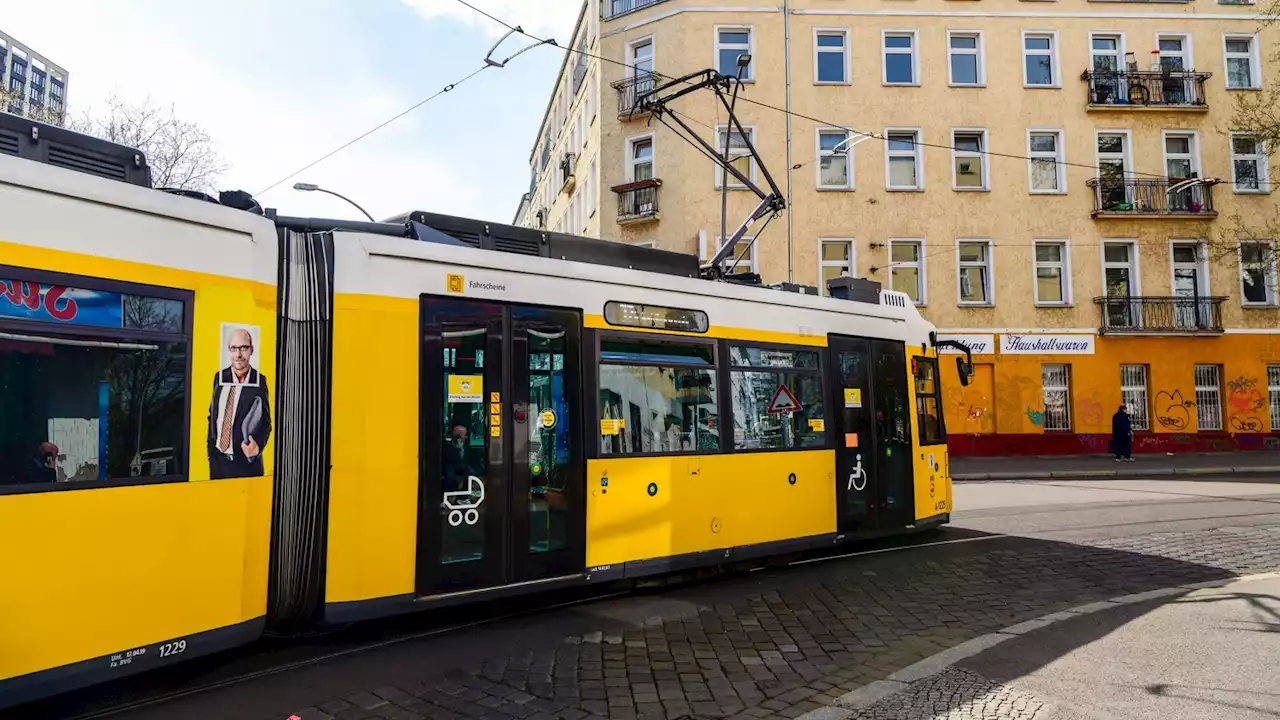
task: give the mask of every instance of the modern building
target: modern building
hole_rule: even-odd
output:
[[[757,271],[766,283],[788,281],[821,287],[840,274],[863,276],[910,295],[942,333],[968,342],[977,351],[973,382],[962,388],[953,365],[944,377],[951,448],[958,454],[1106,452],[1112,414],[1122,402],[1131,409],[1137,451],[1280,448],[1280,310],[1273,231],[1280,223],[1266,143],[1230,128],[1236,97],[1257,94],[1280,70],[1272,61],[1277,30],[1260,28],[1255,4],[1212,0],[844,0],[587,0],[572,43],[607,61],[569,52],[531,156],[532,182],[517,223],[700,254],[706,261],[717,248],[723,221],[731,232],[759,200],[731,178],[724,222],[718,169],[699,150],[637,108],[635,98],[664,80],[711,67],[734,75],[739,55],[750,54],[736,113],[766,166],[757,168],[711,91],[699,91],[669,105],[718,149],[727,141],[737,166],[760,183],[767,168],[786,193],[788,209],[741,258],[735,270]]]
[[[19,42],[11,36],[0,30],[0,111],[25,116],[63,126],[65,118],[68,75],[67,71]]]

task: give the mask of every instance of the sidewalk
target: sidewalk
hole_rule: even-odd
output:
[[[1146,478],[1171,475],[1240,475],[1280,474],[1280,453],[1262,451],[1242,452],[1163,454],[1135,454],[1133,462],[1117,462],[1109,455],[1044,456],[1021,457],[951,457],[950,464],[952,479],[956,481],[972,481],[1065,478],[1132,477]]]
[[[1280,696],[1274,689],[1275,634],[1280,627],[1280,576],[1274,573],[1225,582],[1200,583],[1220,586],[1196,590],[1196,585],[1138,594],[1075,608],[1014,626],[953,648],[845,696],[843,705],[809,713],[800,720],[936,720],[942,718],[988,718],[996,720],[1159,720],[1163,718],[1261,720],[1280,715]]]

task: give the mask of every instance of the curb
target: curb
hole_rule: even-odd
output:
[[[840,696],[834,704],[815,709],[799,716],[796,720],[848,720],[858,712],[906,688],[912,683],[937,675],[956,663],[976,655],[1006,641],[1064,620],[1116,607],[1168,597],[1198,590],[1224,587],[1231,584],[1280,577],[1280,572],[1268,572],[1204,582],[1187,584],[1116,597],[1071,608],[1020,623],[977,637],[931,656],[889,675],[886,679],[873,682]]]
[[[1280,466],[1250,466],[1248,467],[1203,467],[1181,468],[1155,468],[1149,469],[1129,468],[1117,470],[1080,470],[1013,472],[963,473],[951,475],[953,482],[1054,479],[1125,478],[1150,478],[1154,477],[1211,475],[1215,476],[1239,474],[1280,474]]]

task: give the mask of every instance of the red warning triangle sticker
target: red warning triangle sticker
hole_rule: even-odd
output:
[[[800,410],[801,406],[793,394],[785,384],[780,384],[771,401],[768,408],[768,413],[773,414],[792,413]]]

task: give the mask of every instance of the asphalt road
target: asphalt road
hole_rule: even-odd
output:
[[[838,704],[847,694],[971,639],[1051,613],[1117,596],[1280,569],[1280,486],[1255,477],[1249,482],[1142,480],[1000,482],[956,484],[954,525],[902,547],[884,542],[851,548],[849,556],[603,600],[441,633],[426,626],[413,638],[402,625],[379,636],[384,645],[139,708],[110,716],[132,720],[240,718],[326,720],[444,718],[628,718],[792,718]],[[69,717],[116,702],[235,677],[240,668],[269,667],[275,659],[307,657],[304,650],[272,650],[259,657],[228,658],[156,680],[141,678],[6,715],[33,720]],[[998,704],[1050,712],[1057,694],[1052,677],[1023,691],[1017,683],[1047,665],[1044,656],[1018,666],[1016,656],[1000,666],[999,683],[1010,683],[1024,695]],[[1051,645],[1062,659],[1098,638],[1089,633]],[[1183,647],[1172,641],[1141,651],[1175,658]],[[1176,614],[1165,621],[1152,614],[1153,631],[1194,621]],[[1192,692],[1193,681],[1180,677],[1176,692]],[[976,671],[963,670],[965,682],[984,684]],[[1084,656],[1078,668],[1098,666],[1098,658]],[[523,600],[528,610],[545,599]]]

